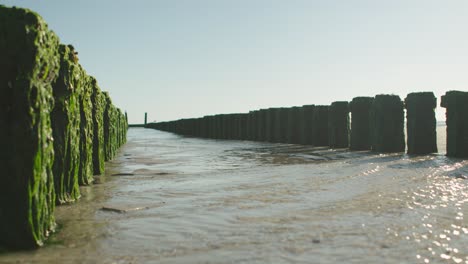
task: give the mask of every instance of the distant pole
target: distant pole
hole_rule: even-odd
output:
[[[144,124],[146,125],[147,123],[147,113],[145,112]]]

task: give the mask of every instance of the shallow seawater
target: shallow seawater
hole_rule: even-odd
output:
[[[76,204],[58,207],[57,220],[61,228],[48,245],[37,251],[11,253],[0,255],[0,263],[306,263],[468,263],[468,179],[468,160],[445,158],[445,127],[438,127],[440,155],[410,156],[403,154],[377,154],[282,144],[188,138],[154,130],[137,128],[129,130],[128,141],[114,161],[108,163],[106,175],[98,178],[98,185],[82,188],[83,198]]]

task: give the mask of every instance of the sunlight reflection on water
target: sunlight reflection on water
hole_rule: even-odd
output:
[[[0,256],[0,262],[25,262],[64,259],[71,262],[134,263],[311,263],[364,263],[376,262],[383,263],[428,263],[446,261],[457,263],[468,263],[468,225],[466,220],[468,195],[467,183],[468,161],[448,158],[441,154],[421,156],[410,156],[403,154],[378,154],[293,145],[186,138],[153,130],[130,129],[128,142],[115,160],[107,164],[107,171],[102,183],[86,190],[84,199],[74,206],[59,207],[58,220],[65,227],[52,239],[58,242],[33,253],[17,253]],[[439,148],[445,148],[443,143],[439,131]]]

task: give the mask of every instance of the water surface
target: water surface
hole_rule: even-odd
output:
[[[403,154],[379,154],[282,144],[188,138],[154,130],[135,128],[129,130],[128,143],[121,149],[117,158],[107,164],[106,175],[99,177],[97,185],[82,188],[83,198],[76,204],[58,207],[57,220],[62,228],[46,247],[36,251],[11,253],[0,255],[0,263],[40,263],[53,262],[98,263],[361,263],[468,263],[468,221],[464,218],[468,213],[468,172],[468,161],[445,157],[443,153],[423,156],[410,156]],[[438,127],[440,150],[445,151],[445,127]]]

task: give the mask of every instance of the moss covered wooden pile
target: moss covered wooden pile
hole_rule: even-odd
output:
[[[441,107],[446,108],[447,142],[447,156],[464,158],[468,157],[468,92],[456,91],[448,91],[441,99]]]
[[[437,147],[436,124],[435,109],[437,105],[437,99],[432,92],[421,92],[417,93],[409,93],[405,99],[405,104],[407,120],[407,154],[423,154],[434,153],[438,151]]]
[[[55,228],[54,213],[55,201],[54,182],[52,173],[54,156],[53,143],[53,134],[50,117],[54,105],[52,84],[59,74],[60,62],[58,38],[53,32],[49,31],[46,24],[40,16],[28,10],[0,6],[0,155],[0,165],[2,169],[0,191],[0,246],[14,248],[31,248],[42,244],[48,235]]]
[[[85,74],[77,62],[76,55],[73,46],[60,45],[59,49],[60,59],[60,71],[57,79],[53,84],[53,96],[55,100],[55,104],[51,116],[51,120],[53,131],[55,159],[54,160],[53,173],[54,177],[56,198],[58,203],[64,203],[74,201],[80,197],[79,186],[80,144],[80,125],[81,121],[80,94],[85,84],[84,79]]]
[[[0,73],[0,146],[0,165],[2,169],[0,191],[0,248],[19,249],[35,248],[42,245],[55,226],[54,212],[56,203],[72,202],[80,197],[78,183],[89,184],[95,171],[93,161],[94,149],[98,149],[96,157],[102,157],[105,152],[98,151],[103,145],[95,143],[95,139],[105,140],[102,123],[103,115],[98,104],[100,91],[95,80],[86,74],[79,64],[76,54],[72,46],[60,45],[58,37],[50,30],[39,15],[27,9],[5,7],[0,5]],[[125,117],[120,110],[115,110],[110,123],[115,131],[109,134],[114,149],[125,143],[127,124]],[[102,173],[103,167],[99,158],[99,172]]]

